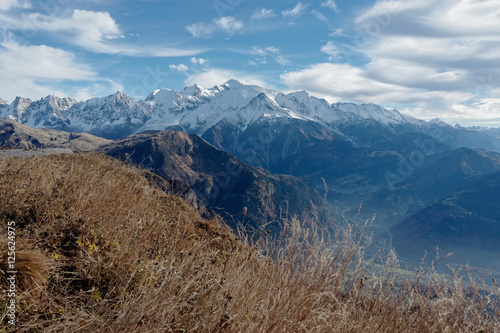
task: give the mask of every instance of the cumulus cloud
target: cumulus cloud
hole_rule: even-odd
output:
[[[495,123],[500,123],[500,116],[499,112],[500,108],[500,98],[487,98],[470,104],[470,105],[461,104],[454,106],[455,115],[460,115],[462,119],[476,120],[481,120],[488,119],[495,120]],[[454,115],[449,115],[453,117]]]
[[[444,119],[475,119],[479,117],[493,117],[495,110],[498,118],[498,96],[493,95],[500,90],[500,34],[500,8],[495,0],[386,0],[378,2],[355,19],[357,33],[348,51],[369,60],[362,66],[328,63],[312,65],[308,68],[282,75],[282,80],[294,89],[307,89],[331,100],[348,100],[396,105],[414,116],[429,118],[438,116]],[[344,54],[345,48],[328,41],[320,50],[329,55],[329,61],[338,61],[349,56]]]
[[[33,31],[45,31],[53,33],[55,36],[66,42],[96,53],[119,54],[142,57],[144,56],[163,57],[186,56],[200,54],[204,50],[162,47],[156,46],[131,44],[124,42],[125,36],[121,29],[108,12],[98,12],[83,10],[74,10],[70,15],[62,16],[47,15],[39,13],[31,13],[22,15],[20,18],[12,17],[0,16],[0,22],[5,23],[12,31],[22,31],[26,33]]]
[[[103,51],[110,52],[110,47],[104,42],[107,40],[125,38],[119,27],[109,13],[105,12],[97,12],[82,10],[74,10],[71,16],[65,17],[58,17],[50,16],[39,13],[31,13],[24,16],[24,29],[35,30],[41,30],[55,32],[62,32],[71,36],[80,45],[88,49],[96,51]]]
[[[290,62],[289,60],[282,55],[278,55],[275,57],[275,61],[282,66],[285,66],[289,64]]]
[[[223,31],[227,33],[231,36],[235,33],[243,29],[244,26],[242,22],[237,20],[234,17],[228,16],[217,19],[214,19],[212,23],[208,23],[202,22],[190,25],[185,28],[191,33],[194,38],[211,38],[216,31]]]
[[[279,49],[275,47],[271,46],[264,48],[253,46],[252,50],[250,51],[252,55],[253,54],[259,56],[265,56],[269,54],[270,53],[275,54],[279,53]]]
[[[366,77],[362,69],[346,64],[321,63],[310,66],[305,69],[287,73],[280,76],[283,82],[293,89],[299,90],[304,89],[322,97],[328,97],[328,99],[336,101],[343,98],[360,101],[364,99],[369,100],[385,94],[396,89],[402,89],[395,86],[381,83],[375,80],[372,80]]]
[[[382,104],[419,104],[422,108],[421,113],[425,110],[432,112],[436,110],[449,110],[455,105],[471,98],[473,94],[460,92],[434,91],[427,91],[395,84],[381,82],[380,80],[370,78],[366,70],[347,64],[322,63],[313,65],[303,70],[291,72],[281,75],[282,81],[294,90],[305,89],[332,102],[347,100],[358,102],[370,102]]]
[[[300,17],[306,10],[309,6],[310,5],[305,5],[300,2],[298,2],[296,6],[293,8],[282,11],[282,13],[283,17],[290,18]]]
[[[205,64],[208,60],[203,58],[199,58],[193,57],[190,60],[190,62],[196,65],[196,64],[201,65]]]
[[[328,41],[321,49],[321,53],[322,52],[330,56],[329,57],[328,59],[331,61],[335,61],[337,60],[341,57],[341,53],[337,46],[332,41]]]
[[[215,32],[216,28],[213,24],[200,22],[201,23],[192,24],[186,27],[187,31],[191,33],[194,38],[208,38],[212,37],[213,33]]]
[[[229,17],[223,17],[219,19],[214,20],[215,23],[218,28],[226,32],[231,35],[232,35],[243,28],[243,24],[242,22],[237,20],[233,17],[227,16]]]
[[[257,20],[259,21],[270,18],[275,17],[276,15],[272,9],[271,9],[261,8],[263,9],[256,10],[253,14],[251,18],[253,20]]]
[[[2,98],[13,99],[16,95],[21,95],[25,97],[38,98],[49,94],[61,92],[50,86],[58,82],[71,81],[96,81],[100,80],[96,72],[86,65],[79,62],[73,53],[63,50],[43,45],[37,46],[31,46],[21,45],[13,41],[4,41],[0,43],[0,73],[0,86],[2,86]]]
[[[186,65],[182,64],[176,65],[173,64],[169,65],[169,67],[171,70],[180,71],[178,72],[183,72],[189,70],[189,69]]]

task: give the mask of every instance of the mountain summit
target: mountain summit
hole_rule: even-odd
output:
[[[266,89],[253,85],[246,85],[236,80],[230,80],[225,83],[207,89],[195,84],[178,91],[162,88],[154,91],[144,101],[132,98],[120,92],[103,98],[94,98],[84,102],[78,102],[74,99],[49,96],[35,102],[18,96],[8,107],[2,108],[0,116],[13,118],[21,123],[36,127],[48,127],[91,132],[100,132],[105,136],[124,136],[133,132],[139,132],[143,130],[155,130],[179,127],[187,132],[201,135],[211,127],[224,120],[239,126],[243,129],[258,121],[266,121],[278,118],[291,118],[318,122],[327,125],[340,120],[370,118],[385,125],[405,123],[409,121],[413,123],[419,120],[401,115],[397,110],[390,111],[375,105],[359,105],[348,103],[329,104],[326,100],[316,98],[303,91],[286,94]],[[105,133],[110,130],[113,134]]]
[[[331,104],[325,100],[314,97],[304,90],[285,94],[253,85],[246,85],[236,80],[230,80],[222,84],[207,89],[195,84],[178,91],[163,88],[155,90],[144,100],[135,99],[120,92],[103,98],[94,98],[87,101],[77,101],[71,98],[46,97],[38,101],[18,97],[8,106],[5,101],[0,102],[0,118],[11,118],[35,128],[49,128],[90,133],[111,139],[119,138],[147,130],[175,129],[202,136],[212,135],[215,129],[220,128],[239,136],[248,129],[287,122],[312,122],[358,145],[372,144],[375,137],[406,133],[421,133],[434,137],[452,147],[484,148],[491,150],[500,151],[497,135],[488,129],[455,127],[436,121],[427,122],[402,114],[397,109],[390,110],[374,104],[335,103]]]

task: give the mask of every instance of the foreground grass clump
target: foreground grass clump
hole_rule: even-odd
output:
[[[11,220],[17,224],[18,309],[18,332],[347,332],[492,332],[499,331],[498,293],[480,292],[474,281],[466,289],[455,277],[446,280],[433,273],[403,276],[391,255],[382,269],[363,256],[363,234],[350,230],[337,233],[332,241],[325,241],[313,227],[305,229],[296,221],[288,221],[281,236],[276,239],[266,236],[255,244],[238,239],[218,222],[202,220],[196,210],[178,198],[170,196],[150,186],[142,171],[108,157],[91,154],[75,154],[23,159],[0,160],[0,198],[1,246],[0,269],[6,272],[6,225]],[[5,317],[6,294],[1,294],[1,329],[10,330]],[[0,274],[2,289],[6,286],[5,276]]]

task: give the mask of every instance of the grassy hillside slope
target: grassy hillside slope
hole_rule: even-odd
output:
[[[499,329],[499,310],[494,295],[479,293],[477,288],[463,289],[459,283],[447,284],[435,275],[416,274],[417,280],[400,277],[393,257],[380,269],[373,271],[374,264],[362,258],[362,235],[356,232],[339,232],[332,244],[323,241],[313,229],[304,230],[297,221],[291,221],[278,240],[263,239],[252,245],[238,239],[218,222],[203,220],[194,208],[179,198],[168,195],[150,184],[141,170],[108,157],[92,154],[46,156],[29,159],[0,159],[0,284],[6,289],[6,224],[11,221],[16,222],[16,267],[18,271],[17,332],[479,332],[493,332]],[[1,331],[15,331],[7,323],[5,315],[6,294],[2,292],[0,302]]]
[[[17,122],[8,118],[0,119],[0,148],[34,149],[39,148],[66,148],[75,151],[89,151],[94,150],[103,145],[110,143],[112,141],[85,133],[72,133],[50,129],[35,129]]]

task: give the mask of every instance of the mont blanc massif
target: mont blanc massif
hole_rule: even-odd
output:
[[[31,149],[53,148],[77,151],[98,151],[142,167],[156,174],[150,181],[186,198],[205,216],[220,215],[230,227],[277,232],[280,228],[280,219],[285,216],[297,216],[302,219],[312,219],[328,227],[342,227],[349,224],[370,221],[369,228],[375,244],[395,252],[402,263],[414,265],[426,254],[435,257],[437,247],[440,253],[454,252],[445,262],[500,270],[500,148],[500,129],[452,126],[437,119],[427,122],[373,104],[331,103],[302,91],[285,94],[232,80],[209,89],[194,85],[179,91],[159,88],[144,100],[134,99],[122,93],[86,101],[49,96],[37,101],[18,97],[12,102],[0,101],[0,145],[4,148]]]

